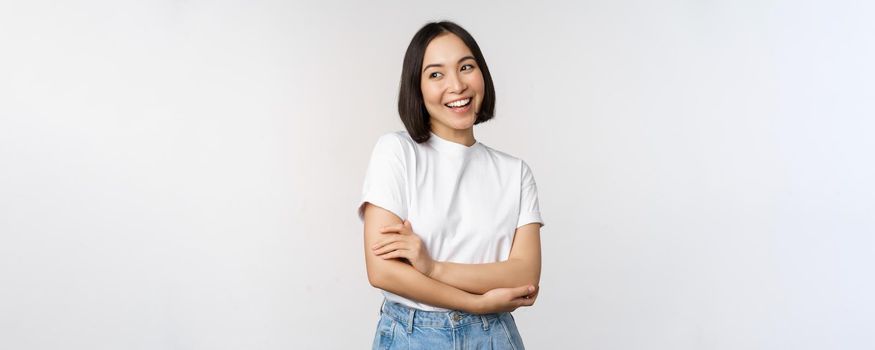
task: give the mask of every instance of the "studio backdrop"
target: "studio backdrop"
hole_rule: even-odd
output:
[[[356,212],[368,159],[379,135],[403,129],[396,107],[402,58],[413,33],[428,21],[448,19],[463,25],[477,40],[489,64],[497,93],[496,118],[475,128],[476,140],[527,161],[537,182],[542,218],[543,269],[538,303],[513,313],[529,349],[875,349],[875,137],[874,5],[857,1],[442,1],[35,1],[0,3],[0,349],[365,349],[371,345],[382,297],[366,280],[361,224]]]

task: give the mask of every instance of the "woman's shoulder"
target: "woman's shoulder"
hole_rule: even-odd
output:
[[[528,163],[521,158],[510,154],[506,152],[498,150],[484,144],[481,144],[484,150],[490,154],[490,159],[496,160],[501,164],[505,165],[503,168],[513,172],[519,173],[524,179],[532,176],[532,171]]]
[[[409,152],[414,147],[416,143],[410,136],[407,131],[400,130],[402,131],[395,131],[386,133],[380,136],[377,140],[374,150],[375,153],[402,154]]]
[[[491,158],[497,159],[503,162],[520,165],[525,165],[525,161],[520,158],[503,151],[494,148],[485,144],[481,143],[481,146],[483,146],[483,149],[493,157]]]
[[[404,130],[400,130],[396,131],[388,132],[383,134],[378,138],[378,142],[385,142],[406,143],[413,143],[414,141],[410,136],[408,132]]]

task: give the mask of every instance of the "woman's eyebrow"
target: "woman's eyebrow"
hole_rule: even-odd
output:
[[[426,66],[423,68],[423,72],[429,68],[432,67],[443,67],[443,64],[439,63],[433,63],[435,64],[430,64]],[[465,60],[468,59],[474,59],[474,57],[472,56],[465,56],[458,60],[458,63],[460,63]]]

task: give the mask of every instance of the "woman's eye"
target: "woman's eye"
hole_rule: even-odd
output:
[[[463,69],[461,70],[470,70],[474,68],[474,66],[470,64],[466,64],[462,66]],[[469,67],[466,69],[464,68]]]
[[[439,77],[437,76],[441,74],[441,73],[437,72],[434,72],[429,75],[430,78],[434,78]]]

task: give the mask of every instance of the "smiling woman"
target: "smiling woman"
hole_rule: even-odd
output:
[[[472,126],[489,120],[494,116],[495,92],[488,66],[479,47],[474,39],[466,30],[451,22],[440,22],[427,25],[414,35],[405,55],[399,94],[399,114],[411,136],[417,143],[429,140],[429,132],[433,130],[436,124],[440,130],[439,135],[460,137],[470,142],[462,142],[469,146],[473,138]],[[453,109],[447,104],[469,99],[467,108]]]
[[[510,312],[522,306],[532,306],[537,296],[540,276],[540,229],[542,225],[534,177],[526,162],[476,141],[473,126],[493,118],[495,94],[488,68],[479,47],[467,31],[452,22],[428,23],[415,34],[405,55],[399,97],[399,114],[407,130],[382,135],[374,148],[365,179],[359,214],[364,224],[365,260],[370,283],[383,291],[385,297],[373,345],[373,349],[448,349],[463,346],[467,349],[523,349],[523,343]]]

